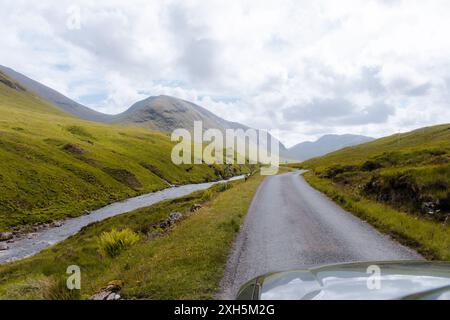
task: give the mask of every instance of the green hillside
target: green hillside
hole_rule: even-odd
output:
[[[295,166],[311,170],[306,175],[306,179],[314,186],[327,194],[345,208],[355,213],[384,231],[415,247],[429,258],[450,259],[450,124],[444,124],[395,135],[357,146],[343,149],[325,156],[306,161]]]
[[[62,218],[80,215],[85,211],[128,197],[165,188],[169,184],[184,184],[216,180],[245,171],[245,167],[173,165],[170,159],[173,144],[167,135],[140,128],[94,123],[77,119],[59,110],[30,93],[22,86],[0,72],[0,231],[9,229],[13,226],[46,222]]]
[[[380,139],[370,143],[344,149],[303,163],[305,167],[311,168],[323,178],[327,178],[347,187],[358,189],[364,195],[414,213],[427,213],[435,219],[445,219],[450,211],[450,125],[446,124],[417,130]]]

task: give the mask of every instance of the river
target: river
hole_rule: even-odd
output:
[[[227,180],[206,183],[185,185],[167,188],[163,190],[138,196],[114,203],[93,211],[89,214],[78,217],[65,220],[62,226],[45,229],[15,239],[14,243],[8,243],[9,250],[0,251],[0,264],[29,257],[38,253],[44,249],[61,241],[77,233],[84,227],[92,223],[100,221],[115,216],[133,211],[140,208],[146,207],[165,200],[178,198],[187,195],[196,191],[206,189],[215,184],[241,179],[245,176],[238,176]]]

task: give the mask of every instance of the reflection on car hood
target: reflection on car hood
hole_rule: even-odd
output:
[[[401,262],[370,262],[335,265],[303,270],[275,273],[257,278],[253,281],[254,288],[258,291],[254,298],[266,300],[331,299],[343,300],[374,299],[450,299],[450,263],[413,261],[407,262]]]

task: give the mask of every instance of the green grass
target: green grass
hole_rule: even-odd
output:
[[[139,242],[140,236],[133,231],[129,229],[124,229],[119,231],[113,228],[110,232],[103,232],[100,236],[98,240],[98,244],[100,252],[105,256],[113,258],[119,255],[123,251],[134,245]]]
[[[445,124],[421,129],[380,139],[369,143],[347,148],[298,164],[291,165],[291,167],[309,169],[306,178],[315,187],[327,194],[345,208],[407,244],[417,249],[427,257],[433,259],[450,260],[450,186],[450,124]]]
[[[396,210],[389,206],[360,196],[357,194],[342,190],[342,188],[329,180],[320,178],[311,172],[305,174],[306,180],[314,187],[320,191],[325,193],[333,200],[345,209],[371,224],[384,233],[388,234],[402,243],[416,250],[428,259],[437,260],[450,260],[450,226],[439,223],[429,220],[420,219],[416,216]]]
[[[249,171],[245,166],[174,165],[171,160],[171,151],[173,144],[167,135],[140,128],[94,123],[77,119],[62,112],[26,91],[5,84],[8,79],[0,73],[0,104],[0,231],[5,231],[14,226],[25,226],[79,215],[86,211],[129,197],[166,188],[169,184],[182,184],[212,181]]]
[[[198,192],[182,198],[164,202],[88,226],[76,235],[30,258],[0,266],[0,299],[39,299],[50,296],[64,298],[68,295],[57,285],[65,275],[66,268],[70,265],[77,265],[81,267],[82,277],[82,287],[79,297],[87,298],[113,280],[123,281],[124,285],[121,294],[125,299],[212,299],[215,295],[226,264],[228,253],[254,195],[264,177],[256,175],[245,181],[236,181],[225,185],[217,185],[207,190]],[[139,235],[140,241],[126,248],[113,258],[99,253],[99,235],[114,230],[128,229]],[[159,229],[159,222],[167,217],[171,212],[182,212],[186,217],[168,230]],[[191,215],[185,215],[190,211],[191,205],[203,202],[203,208]]]

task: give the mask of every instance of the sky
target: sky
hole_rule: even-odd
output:
[[[114,114],[124,111],[134,103],[147,97],[165,94],[192,101],[228,120],[240,122],[255,128],[277,130],[277,137],[288,146],[307,140],[314,140],[325,134],[353,133],[379,137],[430,125],[450,122],[450,1],[446,0],[287,0],[199,1],[189,0],[101,1],[0,0],[0,64],[9,67],[53,88],[73,99],[101,112]]]

